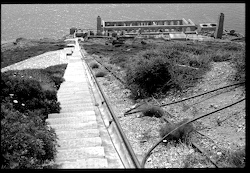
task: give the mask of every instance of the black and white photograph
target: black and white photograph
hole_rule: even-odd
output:
[[[130,169],[195,169],[246,168],[246,104],[245,65],[246,45],[245,41],[246,3],[177,3],[167,2],[161,3],[62,3],[1,3],[1,169],[26,169],[107,170]]]

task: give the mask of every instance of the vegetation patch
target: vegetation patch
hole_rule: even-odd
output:
[[[2,169],[37,169],[46,167],[50,167],[49,164],[55,158],[57,142],[56,141],[57,138],[54,130],[48,127],[46,121],[45,121],[50,113],[59,113],[60,109],[60,104],[57,100],[57,85],[60,85],[63,80],[62,77],[66,68],[67,64],[52,66],[45,69],[31,69],[7,71],[1,74],[1,84],[2,88],[1,93],[1,137]]]
[[[151,105],[146,105],[144,109],[143,107],[142,111],[141,109],[142,113],[141,117],[146,116],[155,117],[160,118],[165,115],[165,113],[163,109],[159,106]]]
[[[92,62],[89,64],[92,69],[99,68],[99,67],[98,63],[94,62]]]
[[[100,70],[96,72],[95,75],[97,77],[105,77],[107,74],[107,72],[103,70]]]
[[[123,45],[119,47],[112,47],[112,45],[105,45],[105,41],[95,40],[97,41],[92,40],[83,44],[84,49],[90,54],[95,54],[101,56],[100,60],[103,62],[118,66],[122,68],[120,72],[126,82],[126,87],[130,89],[132,94],[131,98],[135,99],[153,96],[158,96],[165,93],[171,89],[175,89],[181,91],[188,89],[196,85],[203,76],[205,74],[210,70],[212,65],[211,62],[231,62],[236,70],[236,74],[232,77],[232,81],[240,81],[244,80],[244,70],[245,50],[244,45],[231,42],[224,43],[218,42],[201,42],[195,43],[191,41],[182,42],[176,41],[162,41],[158,43],[159,41],[148,39],[143,40],[139,39],[132,40],[125,40]],[[142,44],[142,41],[147,42],[147,44]]]
[[[241,148],[239,148],[239,149],[235,151],[227,150],[225,157],[226,157],[225,161],[226,167],[243,168],[245,167],[245,163],[246,155],[245,147]]]
[[[183,142],[186,141],[187,141],[189,135],[194,129],[194,128],[192,124],[193,123],[189,123],[179,128],[173,132],[169,134],[166,138],[163,139],[168,140],[168,142],[172,140],[178,142],[179,140]],[[181,125],[189,121],[187,118],[182,121],[178,123],[174,124],[171,124],[167,123],[163,125],[159,131],[159,133],[161,137],[162,138],[170,132]]]
[[[199,79],[210,67],[210,60],[208,56],[204,55],[199,55],[191,53],[188,53],[189,48],[185,51],[179,51],[180,47],[176,45],[166,47],[165,45],[163,46],[157,48],[159,49],[151,49],[137,54],[137,57],[131,58],[127,65],[125,81],[126,81],[129,88],[132,88],[132,93],[134,98],[143,98],[151,96],[157,93],[164,93],[171,88],[175,88],[181,90],[183,90],[195,85]]]
[[[245,55],[245,51],[239,51],[235,53],[231,61],[233,67],[236,71],[230,80],[234,82],[244,82],[245,80],[245,61],[246,63]]]
[[[5,48],[1,49],[1,68],[3,68],[5,67],[24,60],[34,56],[37,56],[41,54],[45,53],[49,51],[54,51],[62,49],[66,47],[66,43],[62,40],[28,40],[23,38],[19,38],[16,40],[16,44],[7,48]]]
[[[148,50],[139,52],[137,55],[130,58],[125,67],[126,75],[125,80],[128,86],[132,91],[133,97],[131,97],[135,99],[140,98],[145,98],[157,94],[164,93],[172,88],[182,91],[194,86],[195,86],[205,73],[210,70],[211,66],[211,62],[236,61],[234,63],[236,68],[244,65],[243,61],[233,57],[238,56],[244,51],[244,49],[240,49],[238,45],[230,45],[230,50],[228,45],[224,48],[218,49],[215,45],[214,49],[203,43],[197,44],[193,44],[177,42],[172,42],[174,43],[164,44],[159,46]],[[241,72],[238,72],[238,78],[242,78],[243,76]],[[245,55],[243,54],[241,58]]]

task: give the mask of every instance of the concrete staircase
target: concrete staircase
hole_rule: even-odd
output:
[[[58,92],[58,100],[61,104],[61,109],[60,113],[49,114],[47,121],[50,126],[54,128],[59,139],[58,140],[60,147],[57,148],[58,152],[55,160],[57,164],[60,164],[60,168],[64,169],[71,168],[77,169],[78,168],[108,168],[108,162],[105,156],[104,148],[98,127],[95,111],[95,107],[93,104],[92,97],[88,87],[87,77],[85,74],[84,69],[79,51],[75,51],[75,53],[69,58],[69,62],[66,70],[64,76],[65,80],[66,81],[62,83]]]

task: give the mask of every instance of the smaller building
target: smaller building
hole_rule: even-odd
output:
[[[215,31],[217,26],[217,24],[215,23],[201,23],[200,25],[199,23],[198,31],[201,32],[208,32]]]

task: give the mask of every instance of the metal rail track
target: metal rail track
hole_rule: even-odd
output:
[[[102,108],[106,110],[107,114],[102,117],[110,137],[117,152],[125,168],[141,168],[141,165],[138,160],[127,138],[122,129],[118,119],[117,118],[113,111],[108,99],[105,95],[96,78],[88,64],[89,63],[83,62],[87,68],[92,84],[93,84],[92,87],[95,87],[99,94],[101,99],[101,104]],[[85,56],[84,55],[82,51],[80,51],[82,55],[83,58]]]

